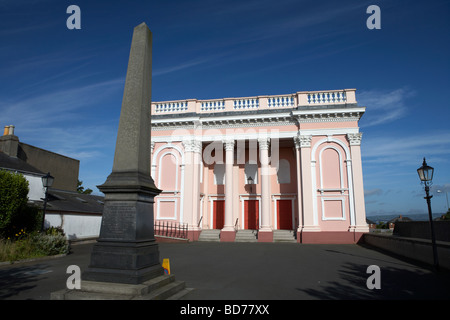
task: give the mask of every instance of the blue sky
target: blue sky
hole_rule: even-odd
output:
[[[138,1],[24,1],[0,0],[0,127],[13,124],[21,141],[81,160],[79,177],[86,186],[98,191],[95,186],[103,183],[111,170],[132,32],[136,25],[146,22],[153,34],[153,68],[152,101],[192,98],[198,99],[292,93],[299,91],[356,88],[358,104],[368,108],[359,125],[363,133],[362,152],[367,215],[426,213],[424,193],[416,172],[424,156],[435,169],[433,211],[442,212],[446,210],[445,190],[450,192],[450,91],[450,1],[357,1],[248,0]],[[68,30],[66,8],[73,3],[81,8],[81,30]],[[373,4],[381,8],[381,30],[371,30],[366,27],[367,7]],[[435,193],[438,188],[445,193]]]

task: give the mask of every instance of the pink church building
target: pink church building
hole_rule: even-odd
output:
[[[151,108],[152,115],[151,146],[151,173],[156,185],[163,192],[155,198],[154,211],[155,220],[187,224],[189,239],[193,241],[205,239],[220,241],[248,241],[269,242],[285,240],[301,243],[356,243],[368,229],[365,211],[360,144],[362,135],[359,131],[358,122],[366,108],[357,105],[355,89],[298,92],[292,94],[204,100],[190,99],[174,101],[153,102]]]

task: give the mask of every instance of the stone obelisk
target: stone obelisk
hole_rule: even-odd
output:
[[[134,28],[124,91],[112,171],[104,184],[97,187],[105,194],[104,208],[99,238],[93,248],[90,264],[87,271],[83,275],[82,280],[134,284],[138,284],[163,274],[163,269],[160,263],[158,246],[154,238],[153,211],[154,197],[161,192],[155,185],[150,175],[151,102],[152,50],[152,35],[146,24],[143,23]]]

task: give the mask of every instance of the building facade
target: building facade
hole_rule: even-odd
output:
[[[357,105],[354,89],[299,92],[293,94],[207,100],[193,99],[152,103],[151,173],[157,187],[163,191],[155,198],[154,211],[155,220],[169,221],[188,224],[190,240],[196,240],[208,230],[216,230],[219,241],[235,241],[244,230],[251,230],[258,242],[273,242],[281,230],[290,231],[298,243],[356,243],[368,229],[365,212],[360,145],[362,135],[359,131],[358,122],[366,108]]]

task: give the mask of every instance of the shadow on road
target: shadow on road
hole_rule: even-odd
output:
[[[9,297],[14,296],[25,290],[27,290],[35,288],[38,280],[42,280],[43,279],[42,275],[53,272],[50,270],[48,270],[49,265],[45,264],[35,264],[37,265],[26,266],[22,266],[4,269],[0,270],[0,299],[6,299]]]
[[[295,288],[298,290],[318,299],[329,300],[364,300],[379,299],[383,300],[430,299],[444,299],[448,300],[450,297],[450,274],[446,272],[435,273],[427,270],[392,266],[380,268],[380,289],[368,289],[366,283],[373,273],[371,272],[367,273],[367,267],[360,264],[348,263],[344,263],[341,267],[338,273],[340,278],[330,282],[318,284],[316,288]]]

